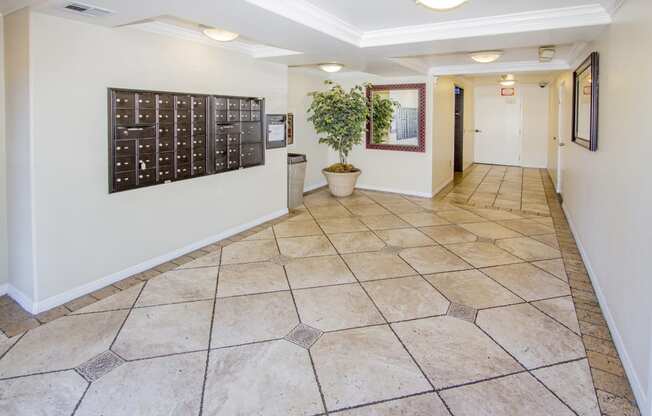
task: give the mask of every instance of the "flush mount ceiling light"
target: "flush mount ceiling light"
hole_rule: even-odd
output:
[[[479,63],[490,63],[495,61],[501,57],[504,51],[496,50],[491,51],[484,51],[472,52],[470,55],[471,59]]]
[[[222,42],[229,42],[234,40],[239,37],[239,34],[220,29],[214,28],[207,28],[202,31],[206,36],[214,40]]]
[[[416,3],[436,11],[443,11],[452,9],[462,5],[469,0],[416,0]]]
[[[515,78],[513,74],[508,74],[501,76],[500,83],[501,86],[508,87],[514,86],[516,82]]]
[[[326,72],[331,73],[335,73],[340,71],[343,67],[343,65],[336,63],[325,63],[323,64],[319,64],[319,68]]]

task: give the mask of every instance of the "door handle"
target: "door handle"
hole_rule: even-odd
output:
[[[561,143],[560,141],[559,146],[560,147],[564,147],[565,145],[565,143]]]
[[[475,133],[481,133],[482,131],[478,129],[475,129]]]

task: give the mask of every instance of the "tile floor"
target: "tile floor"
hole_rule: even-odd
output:
[[[550,185],[539,176],[548,216],[532,215],[531,210],[506,211],[459,204],[451,198],[425,199],[382,193],[357,191],[353,196],[337,200],[323,190],[306,196],[304,208],[272,226],[258,228],[240,240],[202,252],[152,274],[124,283],[126,289],[94,301],[80,301],[74,312],[10,338],[0,334],[0,414],[23,415],[416,415],[555,415],[638,415],[635,404],[576,248]],[[485,178],[497,167],[478,167]],[[536,182],[532,173],[523,173],[523,181]],[[504,178],[514,169],[503,168]]]
[[[471,170],[455,181],[455,185],[443,199],[474,206],[499,208],[509,210],[516,210],[545,215],[550,215],[543,184],[539,169],[477,164]]]

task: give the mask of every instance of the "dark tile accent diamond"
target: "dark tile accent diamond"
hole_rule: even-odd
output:
[[[447,315],[453,317],[471,322],[473,323],[475,321],[477,310],[469,306],[455,303],[451,303]]]
[[[284,338],[291,342],[304,348],[309,349],[317,340],[321,335],[322,331],[307,325],[300,323]]]
[[[85,378],[88,382],[93,382],[110,372],[124,363],[124,360],[123,360],[111,351],[105,351],[76,368],[77,372]]]

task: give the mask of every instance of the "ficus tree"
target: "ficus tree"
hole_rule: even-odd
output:
[[[382,144],[387,140],[393,118],[394,113],[399,104],[399,103],[381,94],[375,93],[372,96],[372,114],[371,116],[373,120],[372,139],[374,144]]]
[[[348,165],[347,158],[354,145],[360,144],[363,139],[363,134],[366,130],[366,124],[369,113],[369,106],[363,85],[357,85],[347,91],[338,84],[328,80],[324,83],[330,87],[324,91],[317,91],[309,93],[313,100],[308,110],[308,119],[314,126],[316,132],[320,135],[319,143],[326,144],[338,153],[340,164],[344,166]]]

